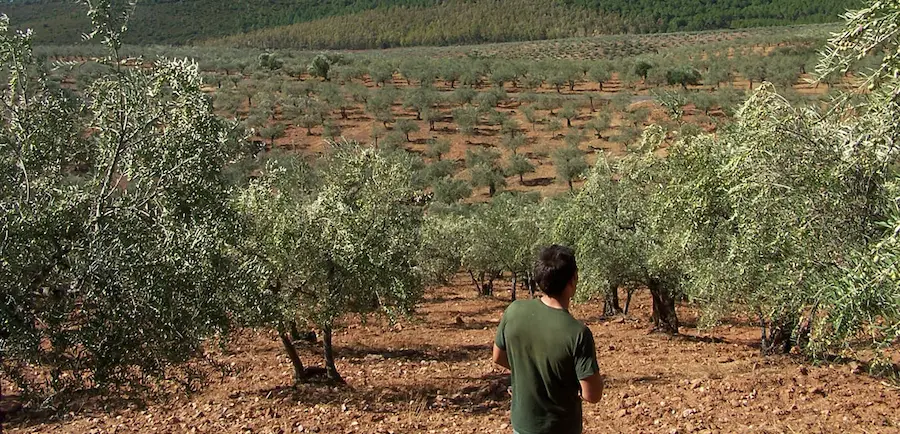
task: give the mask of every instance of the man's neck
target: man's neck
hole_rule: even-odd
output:
[[[545,294],[541,297],[541,301],[547,306],[555,309],[559,309],[568,311],[571,299],[569,298],[556,298]]]

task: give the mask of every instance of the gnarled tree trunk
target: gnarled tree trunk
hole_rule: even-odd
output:
[[[799,323],[799,319],[795,315],[787,314],[777,315],[768,325],[762,315],[760,320],[761,330],[761,337],[760,350],[763,355],[780,353],[785,354],[789,353],[795,344],[794,331],[797,327]]]
[[[618,284],[611,281],[604,297],[603,314],[605,317],[614,316],[623,312],[622,308],[620,306],[618,294]]]
[[[675,301],[669,289],[661,279],[651,277],[648,281],[648,285],[652,298],[652,318],[654,325],[654,330],[663,332],[669,334],[678,334],[679,324],[675,308]]]
[[[279,327],[279,335],[285,351],[289,358],[293,367],[294,374],[293,377],[295,384],[302,382],[305,377],[305,369],[299,356],[288,333],[287,328],[283,322]]]
[[[326,371],[328,378],[334,381],[343,383],[344,381],[338,372],[336,368],[332,342],[332,326],[329,324],[323,327],[323,341],[325,365]]]

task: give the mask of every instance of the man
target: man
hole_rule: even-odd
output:
[[[511,370],[512,384],[512,427],[516,434],[577,434],[582,432],[582,399],[593,404],[601,399],[604,385],[597,362],[594,340],[590,329],[571,315],[567,310],[576,290],[578,275],[574,252],[568,247],[553,245],[542,249],[534,268],[534,277],[544,294],[540,299],[516,301],[507,308],[502,317],[497,332],[493,349],[493,362]]]

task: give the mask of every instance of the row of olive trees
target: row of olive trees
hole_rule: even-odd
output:
[[[897,266],[897,229],[898,213],[896,127],[898,84],[896,56],[888,55],[866,82],[871,90],[860,105],[857,98],[837,99],[828,111],[794,107],[767,84],[760,87],[737,113],[734,125],[717,134],[669,133],[657,126],[646,129],[636,153],[615,161],[598,161],[583,189],[569,202],[562,202],[558,208],[531,207],[498,198],[494,204],[476,206],[462,216],[429,215],[426,222],[440,229],[425,237],[425,245],[451,256],[440,264],[468,271],[481,293],[489,293],[493,280],[505,273],[517,275],[535,240],[563,242],[576,247],[585,290],[605,297],[607,314],[619,312],[618,288],[647,287],[652,295],[654,327],[675,334],[680,326],[674,303],[681,298],[701,307],[702,324],[713,324],[730,314],[751,318],[761,328],[761,347],[764,352],[785,352],[797,348],[813,356],[851,350],[864,340],[878,349],[892,345],[900,336],[900,296]],[[900,14],[898,7],[874,2],[868,9],[849,15],[849,30],[835,37],[819,68],[819,74],[842,73],[873,49],[900,52],[900,39],[892,28],[881,26],[884,18]],[[443,231],[455,234],[449,241],[434,235]],[[659,148],[668,140],[675,140],[663,155]],[[551,225],[539,224],[535,213],[547,213],[541,219]],[[521,240],[520,251],[506,245]]]
[[[461,269],[469,277],[479,295],[493,296],[497,280],[508,276],[511,280],[511,299],[516,300],[518,287],[527,288],[533,297],[535,289],[531,276],[531,267],[536,249],[549,241],[549,229],[554,209],[561,203],[559,199],[540,201],[538,195],[506,193],[494,197],[491,202],[471,205],[432,206],[423,223],[422,236],[422,249],[419,253],[420,267],[432,283],[445,283]]]
[[[606,87],[615,77],[627,88],[666,86],[703,86],[715,88],[732,83],[741,76],[752,84],[769,81],[788,88],[799,82],[802,75],[810,72],[815,63],[816,50],[822,41],[799,41],[784,47],[773,47],[770,53],[765,53],[765,47],[739,46],[731,45],[672,50],[659,54],[590,61],[560,60],[549,61],[475,58],[464,59],[448,58],[431,60],[423,56],[391,59],[326,54],[296,58],[290,53],[284,54],[263,52],[256,61],[230,61],[224,56],[204,63],[204,69],[212,81],[220,82],[242,76],[262,77],[278,72],[284,75],[298,77],[306,74],[344,84],[368,80],[377,86],[394,84],[396,79],[405,84],[431,88],[440,83],[451,90],[460,87],[509,87],[526,90],[548,87],[561,94],[564,89],[570,92],[585,86],[602,91],[610,91]],[[841,74],[825,76],[825,82],[830,84],[840,80]],[[868,66],[877,58],[866,57]]]
[[[896,284],[897,152],[895,147],[898,83],[892,72],[897,62],[889,54],[867,82],[872,90],[861,105],[853,98],[835,101],[828,111],[794,107],[767,84],[758,89],[737,114],[733,126],[715,135],[692,134],[678,138],[662,158],[656,151],[666,135],[658,127],[645,130],[642,152],[609,165],[597,164],[586,185],[558,223],[559,236],[577,247],[587,283],[611,300],[619,285],[636,284],[651,288],[656,325],[672,333],[678,330],[671,297],[684,297],[702,308],[702,321],[709,325],[732,313],[747,316],[760,325],[763,351],[788,351],[796,347],[813,354],[849,350],[862,339],[881,348],[900,338],[900,293]],[[843,74],[853,62],[874,49],[896,52],[899,43],[895,31],[879,24],[899,13],[898,7],[879,3],[849,16],[848,30],[834,38],[818,70],[819,75]]]
[[[618,311],[612,289],[643,284],[651,290],[655,326],[664,331],[678,332],[675,301],[682,296],[701,305],[708,322],[739,311],[761,322],[764,350],[796,346],[817,351],[847,348],[865,332],[876,344],[889,345],[898,335],[896,161],[896,56],[887,56],[873,77],[867,105],[837,104],[830,113],[794,108],[765,85],[738,111],[736,125],[716,135],[683,134],[663,157],[656,151],[667,135],[660,127],[646,130],[638,153],[621,161],[597,164],[585,188],[571,201],[543,201],[503,195],[488,204],[446,209],[434,205],[426,217],[417,202],[415,161],[398,152],[381,152],[339,142],[328,156],[309,164],[292,158],[273,159],[247,183],[242,174],[242,128],[213,115],[194,63],[161,61],[153,69],[124,68],[118,58],[120,27],[112,24],[109,2],[91,2],[97,35],[110,47],[109,69],[77,92],[47,83],[41,64],[32,58],[27,34],[9,34],[7,20],[0,21],[0,58],[5,79],[0,136],[0,218],[3,222],[0,270],[0,351],[3,374],[30,393],[131,384],[170,375],[170,368],[201,354],[207,341],[240,324],[277,328],[300,381],[307,374],[289,336],[291,324],[301,323],[321,330],[328,376],[339,380],[331,337],[339,315],[349,312],[407,313],[420,297],[422,275],[439,279],[465,269],[480,293],[490,294],[501,275],[526,284],[533,249],[552,240],[570,243],[578,249],[586,287],[605,294],[609,312]],[[885,46],[897,51],[896,34],[878,24],[882,16],[897,16],[896,6],[878,4],[852,17],[851,30],[837,38],[822,71],[843,70],[845,59]]]
[[[8,19],[0,17],[0,56],[3,79],[0,139],[0,218],[3,228],[0,240],[0,370],[30,397],[77,389],[126,390],[180,373],[171,369],[202,355],[213,338],[226,339],[231,328],[247,325],[279,329],[299,381],[306,373],[286,332],[295,322],[321,331],[328,375],[339,381],[331,338],[336,318],[345,313],[381,311],[395,316],[409,311],[421,295],[420,273],[414,262],[422,208],[415,203],[410,160],[341,142],[326,156],[309,165],[287,158],[270,161],[263,169],[246,170],[258,165],[247,157],[243,128],[213,114],[194,62],[159,60],[153,69],[123,67],[117,54],[123,25],[116,25],[109,1],[89,2],[96,35],[109,48],[108,71],[76,90],[51,85],[32,53],[28,33],[10,33]]]

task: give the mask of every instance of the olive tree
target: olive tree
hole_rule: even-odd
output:
[[[297,254],[312,248],[307,244],[312,237],[308,231],[315,229],[306,223],[304,205],[310,202],[316,189],[316,179],[313,169],[297,157],[277,156],[269,159],[260,175],[245,188],[240,190],[233,200],[233,205],[245,222],[239,252],[248,258],[246,268],[256,279],[256,292],[251,309],[257,312],[250,324],[269,326],[277,330],[285,351],[293,367],[294,382],[299,383],[306,377],[307,373],[292,340],[291,332],[300,319],[303,285],[307,278],[308,270],[318,264],[310,263],[311,256]]]
[[[578,111],[576,107],[574,102],[570,101],[564,104],[558,115],[562,118],[566,120],[566,124],[567,128],[573,128],[572,122],[578,115]]]
[[[610,128],[611,124],[611,119],[609,114],[605,112],[599,113],[586,123],[586,127],[591,130],[593,130],[595,134],[597,139],[602,139],[604,132]]]
[[[419,125],[415,121],[408,119],[401,119],[396,122],[395,129],[400,132],[404,135],[407,142],[411,142],[409,134],[415,132],[419,132]]]
[[[873,136],[875,112],[857,119],[793,108],[769,83],[761,85],[738,113],[735,124],[722,135],[691,138],[674,147],[668,158],[671,180],[656,208],[666,220],[668,253],[677,254],[691,278],[683,286],[687,295],[705,307],[705,320],[713,322],[725,314],[736,311],[755,316],[761,328],[762,348],[765,352],[787,351],[797,345],[805,346],[816,318],[843,310],[843,306],[828,304],[825,295],[833,292],[835,268],[848,264],[852,251],[864,251],[868,240],[878,234],[887,196],[883,192],[886,169],[896,157],[883,140],[896,136],[893,125]]]
[[[508,164],[505,171],[507,176],[518,176],[520,185],[524,184],[524,174],[535,172],[535,166],[524,155],[516,154],[511,154],[509,158]]]
[[[472,187],[476,188],[483,187],[488,187],[488,196],[493,197],[499,188],[506,186],[506,181],[501,167],[499,163],[500,153],[492,149],[483,149],[478,151],[467,150],[466,155],[466,165],[470,173],[470,180]]]
[[[446,154],[450,151],[451,145],[450,141],[446,139],[429,139],[427,142],[427,147],[424,153],[424,156],[431,159],[435,161],[442,161],[442,156]]]
[[[655,259],[659,254],[659,237],[661,232],[653,214],[655,195],[661,185],[660,168],[665,160],[653,153],[664,135],[660,128],[652,128],[645,132],[640,150],[614,163],[601,159],[592,170],[585,185],[556,222],[555,234],[562,242],[574,246],[579,256],[580,271],[585,275],[586,295],[602,294],[604,298],[604,314],[611,315],[622,312],[618,297],[618,288],[623,287],[630,288],[629,294],[637,287],[649,287],[652,299],[652,319],[656,330],[673,334],[678,333],[679,323],[675,308],[675,299],[680,273],[667,262]]]
[[[603,89],[604,83],[608,82],[611,78],[611,74],[607,65],[603,63],[598,62],[592,65],[588,73],[589,78],[595,82],[597,82],[599,86],[599,89],[602,93]]]
[[[462,180],[453,178],[448,176],[437,180],[433,182],[432,187],[435,201],[446,204],[452,204],[471,196],[472,191],[468,183]]]
[[[422,270],[425,277],[429,283],[448,284],[451,280],[462,268],[462,253],[465,248],[467,228],[466,219],[453,212],[440,210],[437,212],[431,211],[424,217],[421,228],[422,243],[419,250],[418,263]],[[434,197],[437,201],[437,191]]]
[[[553,152],[552,157],[558,180],[568,185],[570,191],[574,191],[573,182],[581,177],[589,167],[585,159],[584,152],[575,145],[567,145],[567,146],[559,148]]]
[[[77,94],[47,85],[36,64],[30,45],[30,32],[11,33],[7,17],[0,17],[0,75],[3,79],[0,114],[0,206],[3,236],[0,242],[0,284],[4,288],[0,309],[0,353],[2,372],[30,396],[84,387],[108,392],[113,386],[137,385],[176,374],[172,367],[194,358],[201,350],[205,339],[227,331],[244,277],[236,271],[226,246],[234,231],[232,214],[226,206],[229,183],[224,167],[238,158],[242,139],[236,124],[213,115],[208,97],[201,90],[201,78],[195,62],[159,60],[153,69],[122,67],[117,56],[122,28],[108,2],[90,3],[94,37],[101,39],[110,54],[101,61],[110,66]]]
[[[332,56],[321,53],[316,56],[307,67],[307,70],[310,75],[314,77],[319,77],[326,81],[330,81],[331,78],[329,74],[336,59]]]
[[[411,168],[408,161],[347,141],[331,142],[332,151],[314,164],[316,181],[312,189],[299,183],[304,177],[290,171],[303,170],[303,165],[297,165],[272,172],[269,176],[287,176],[293,186],[277,188],[255,182],[245,193],[242,200],[255,223],[263,247],[249,257],[257,259],[264,274],[263,287],[271,288],[271,295],[294,300],[293,308],[273,318],[281,325],[286,318],[297,317],[322,331],[326,372],[331,380],[342,381],[336,367],[332,339],[336,320],[343,314],[381,312],[392,318],[410,312],[422,295],[420,270],[415,265],[423,210],[412,202],[417,193],[411,183]],[[297,380],[302,378],[303,368],[298,358],[291,356]],[[290,346],[285,342],[285,347],[291,355]]]

